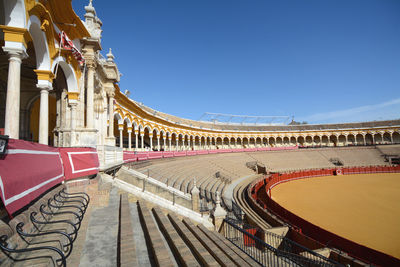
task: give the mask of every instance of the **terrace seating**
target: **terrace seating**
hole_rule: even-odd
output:
[[[0,263],[5,266],[32,266],[30,265],[47,266],[52,264],[55,266],[60,265],[65,266],[67,257],[71,254],[73,248],[73,244],[76,238],[84,215],[89,203],[89,196],[84,193],[66,193],[64,185],[60,185],[50,191],[39,199],[31,206],[10,220],[8,224],[0,220],[0,246],[2,253],[0,259]]]

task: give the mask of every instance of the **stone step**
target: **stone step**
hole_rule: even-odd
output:
[[[193,224],[193,222],[188,219],[184,218],[183,222],[193,234],[203,245],[214,257],[222,266],[228,266],[226,267],[236,266],[234,265],[241,266],[234,262],[217,246],[198,228]]]
[[[166,238],[167,241],[176,258],[178,258],[179,266],[201,266],[193,255],[191,251],[179,235],[168,219],[158,207],[154,207],[153,210],[154,215],[158,223],[160,229]]]
[[[205,247],[181,221],[174,216],[168,213],[168,217],[174,227],[179,234],[188,246],[193,252],[193,253],[200,263],[205,266],[220,266],[216,260]]]
[[[215,235],[219,235],[215,232],[213,232],[201,225],[196,226],[218,247],[233,261],[239,266],[251,266],[251,264],[247,263],[239,254],[228,245]],[[249,258],[248,255],[247,258]]]
[[[150,212],[145,205],[138,203],[137,202],[140,219],[143,226],[145,236],[150,252],[154,261],[153,263],[157,266],[176,266],[176,262],[170,255],[171,253],[165,244],[167,242],[163,238],[161,233],[155,222],[153,217]]]
[[[119,259],[121,267],[127,266],[131,266],[133,267],[138,266],[137,258],[136,253],[136,247],[134,242],[134,238],[131,217],[129,204],[127,194],[121,194],[120,210],[120,214],[119,237],[119,255],[120,255]]]
[[[146,238],[144,234],[144,229],[140,221],[140,219],[138,211],[138,207],[136,202],[129,204],[130,208],[132,228],[133,230],[133,237],[135,245],[138,264],[138,266],[143,267],[151,267],[151,261],[149,255],[150,255],[146,245]]]

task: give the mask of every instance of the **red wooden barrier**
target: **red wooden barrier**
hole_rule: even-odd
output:
[[[74,147],[76,148],[58,148],[61,157],[63,162],[65,179],[68,180],[90,175],[98,173],[99,169],[99,162],[98,157],[97,150],[94,148]]]
[[[6,156],[0,159],[0,166],[1,198],[6,209],[10,216],[13,213],[22,208],[46,191],[56,185],[61,183],[64,179],[64,174],[62,162],[57,148],[21,140],[9,139]]]

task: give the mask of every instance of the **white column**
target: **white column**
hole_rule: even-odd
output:
[[[157,135],[157,151],[160,151],[160,137],[161,136]]]
[[[120,139],[120,148],[123,148],[123,127],[122,129],[120,128],[119,127]]]
[[[391,144],[393,144],[393,133],[390,133]]]
[[[172,138],[168,138],[169,142],[169,149],[167,150],[171,151],[172,150],[171,147],[172,143],[171,145],[172,141]]]
[[[70,125],[71,131],[75,130],[76,128],[76,111],[77,103],[70,103],[71,117]]]
[[[49,105],[48,101],[49,97],[49,92],[50,88],[41,87],[37,86],[41,89],[40,92],[40,102],[39,123],[39,143],[43,144],[48,145],[48,140],[49,120],[49,111],[48,113]]]
[[[93,63],[89,63],[88,61],[87,65],[88,69],[87,88],[87,94],[86,105],[87,103],[86,110],[86,124],[87,128],[93,128],[94,126],[94,80],[95,64]]]
[[[135,131],[135,149],[138,150],[138,135],[139,133],[136,129]]]
[[[20,101],[20,82],[21,64],[22,60],[26,55],[25,51],[3,47],[3,51],[8,53],[9,57],[9,65],[7,85],[7,91],[5,113],[5,134],[12,138],[18,139],[19,137]]]
[[[143,151],[144,147],[144,134],[141,134],[141,148]]]
[[[366,145],[366,141],[364,133],[362,136],[363,136],[363,141],[364,145]]]
[[[153,135],[151,134],[152,135],[149,134],[150,147],[150,151],[154,150],[153,149]]]
[[[175,147],[176,145],[175,150],[178,151],[179,145],[179,138],[176,138],[176,142]]]
[[[131,139],[132,129],[129,129],[129,126],[127,131],[128,133],[128,150],[131,150]]]
[[[109,94],[109,105],[108,109],[109,115],[109,120],[108,137],[114,137],[114,94]]]
[[[167,147],[166,138],[165,136],[163,139],[163,150],[166,151],[167,151]]]

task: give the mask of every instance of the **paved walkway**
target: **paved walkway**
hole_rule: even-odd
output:
[[[92,211],[86,236],[86,241],[82,253],[79,266],[85,267],[88,266],[98,266],[109,267],[117,266],[117,241],[118,235],[119,197],[118,190],[114,188],[110,191],[109,203],[107,207],[96,209]]]

